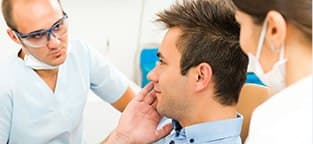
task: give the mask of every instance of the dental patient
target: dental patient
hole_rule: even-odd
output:
[[[180,2],[177,2],[168,9],[158,14],[157,22],[165,24],[168,30],[158,51],[159,64],[147,75],[154,85],[154,91],[156,94],[156,109],[160,114],[172,119],[173,130],[169,135],[157,142],[161,144],[185,144],[189,143],[224,144],[241,144],[240,134],[243,118],[241,114],[237,112],[236,106],[241,88],[245,81],[248,59],[247,55],[242,51],[239,45],[239,25],[235,22],[233,5],[227,0],[185,0]]]

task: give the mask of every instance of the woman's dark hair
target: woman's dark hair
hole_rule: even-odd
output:
[[[279,12],[285,18],[287,22],[294,25],[299,29],[311,40],[312,36],[312,0],[233,0],[233,2],[237,7],[240,11],[244,12],[252,16],[256,24],[262,24],[262,23],[266,17],[267,13],[272,10]]]

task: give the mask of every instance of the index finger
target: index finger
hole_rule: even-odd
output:
[[[136,98],[137,101],[143,101],[145,96],[152,90],[154,86],[152,82],[149,83],[141,90]]]

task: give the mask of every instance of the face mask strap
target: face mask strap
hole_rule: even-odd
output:
[[[279,59],[281,62],[284,58],[284,52],[285,46],[283,43],[280,49],[279,55]],[[273,44],[272,42],[271,45],[272,49],[275,53],[277,50],[277,49]]]
[[[284,58],[284,53],[285,45],[283,44],[280,51],[280,58],[278,59],[283,60]]]

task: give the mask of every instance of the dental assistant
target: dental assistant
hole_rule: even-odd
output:
[[[256,108],[252,116],[248,137],[245,143],[250,144],[312,144],[312,50],[312,0],[272,0],[268,1],[262,0],[232,0],[237,7],[236,18],[241,27],[240,40],[241,46],[249,56],[249,71],[253,72],[259,77],[261,81],[271,89],[273,96]]]

